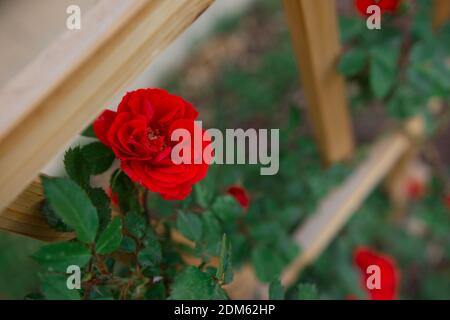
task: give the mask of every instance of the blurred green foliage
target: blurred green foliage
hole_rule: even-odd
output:
[[[4,299],[21,298],[36,288],[38,283],[37,279],[38,265],[31,259],[31,255],[41,246],[42,242],[24,237],[1,232],[0,237],[0,299]]]

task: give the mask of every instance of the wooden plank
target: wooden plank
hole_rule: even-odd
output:
[[[448,0],[433,0],[433,29],[437,29],[441,26],[447,21],[449,20],[450,16],[450,1]]]
[[[124,89],[127,83],[140,73],[152,60],[202,13],[211,4],[212,0],[149,1],[145,0],[103,0],[87,14],[81,30],[68,32],[53,46],[49,48],[30,65],[12,82],[0,92],[0,169],[3,173],[0,177],[0,212],[19,195],[22,190],[28,185],[55,153],[62,149],[77,133],[103,109],[114,95]]]
[[[384,187],[389,195],[392,208],[392,216],[394,220],[401,220],[407,212],[407,205],[410,200],[405,188],[408,182],[408,179],[415,177],[418,181],[424,182],[425,184],[423,174],[420,180],[418,177],[419,172],[413,172],[423,170],[423,164],[419,164],[418,157],[420,151],[420,147],[424,139],[425,125],[425,119],[421,116],[417,116],[410,120],[410,126],[415,126],[415,130],[416,134],[410,134],[407,136],[410,141],[410,145],[394,166],[389,172],[384,182]]]
[[[44,199],[43,188],[39,179],[35,179],[19,196],[15,201],[8,206],[4,213],[0,215],[0,229],[19,234],[36,239],[49,242],[63,241],[71,239],[74,237],[74,233],[68,233],[58,232],[49,227],[45,219],[41,213],[41,210]]]
[[[66,31],[67,31],[66,22],[67,17],[66,10],[70,5],[77,5],[81,8],[82,20],[84,20],[84,14],[88,12],[100,0],[40,0],[36,1],[22,0],[0,0],[0,37],[2,45],[2,57],[0,60],[0,88],[4,87],[7,83],[23,70],[26,65],[36,57],[56,39]]]
[[[353,135],[347,101],[345,83],[343,78],[336,70],[337,61],[341,53],[339,39],[335,0],[323,0],[319,1],[303,0],[283,0],[285,11],[291,34],[293,46],[299,68],[302,85],[308,102],[310,116],[315,134],[323,160],[327,165],[350,157],[353,151],[354,145]]]

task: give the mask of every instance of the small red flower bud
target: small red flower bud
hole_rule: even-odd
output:
[[[406,192],[409,198],[413,200],[418,200],[422,198],[425,194],[425,188],[424,184],[420,181],[415,179],[411,179],[407,182],[406,187]]]
[[[444,203],[446,207],[450,210],[450,194],[448,195],[444,198]]]
[[[227,194],[228,194],[235,198],[235,199],[240,205],[243,209],[247,210],[249,207],[250,203],[250,199],[247,191],[243,188],[239,186],[230,186],[227,190]]]

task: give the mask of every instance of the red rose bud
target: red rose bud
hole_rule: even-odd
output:
[[[380,7],[381,14],[382,13],[396,13],[399,7],[401,0],[355,0],[354,3],[355,9],[363,16],[368,16],[371,14],[367,13],[367,8],[372,5],[376,5]]]
[[[450,195],[447,195],[444,199],[444,203],[446,207],[450,210]]]
[[[421,199],[425,194],[425,187],[423,183],[422,182],[415,179],[411,179],[407,182],[406,187],[406,191],[407,195],[410,199],[417,200]]]
[[[114,205],[118,205],[119,203],[119,199],[117,193],[113,193],[112,189],[110,188],[107,189],[107,194],[111,201]]]
[[[394,260],[390,257],[377,252],[369,248],[363,247],[359,247],[354,252],[354,263],[361,273],[361,286],[367,291],[368,295],[371,300],[395,300],[399,286],[399,273]]]
[[[175,164],[171,158],[172,148],[179,142],[171,140],[171,133],[177,129],[184,129],[192,133],[196,127],[194,122],[198,115],[193,105],[179,97],[171,94],[161,89],[140,89],[128,93],[123,97],[116,112],[108,110],[104,111],[96,120],[93,125],[94,132],[101,142],[112,149],[115,155],[121,162],[121,168],[133,181],[142,185],[151,191],[158,193],[166,200],[183,200],[191,193],[193,185],[203,179],[207,175],[208,164],[203,161],[191,163],[185,163]],[[192,155],[199,155],[211,142],[203,142],[200,146],[202,150],[192,150]]]
[[[243,209],[248,210],[250,203],[250,199],[247,191],[243,188],[239,186],[230,186],[227,190],[227,194],[228,194],[235,198],[235,199]]]

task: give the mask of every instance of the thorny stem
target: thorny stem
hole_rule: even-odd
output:
[[[148,205],[149,190],[148,189],[144,189],[143,198],[143,205],[145,213],[146,217],[147,216],[149,223],[151,222],[151,214],[150,209]]]

